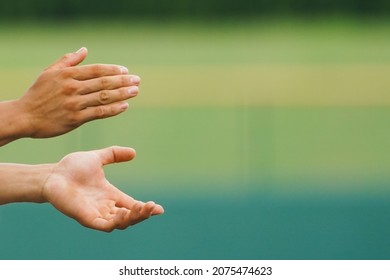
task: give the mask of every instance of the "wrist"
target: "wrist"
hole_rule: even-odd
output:
[[[33,198],[36,200],[32,202],[44,203],[45,202],[49,202],[49,198],[47,196],[46,190],[48,178],[50,177],[52,173],[54,168],[54,164],[42,164],[40,165],[33,166],[35,167],[35,174],[36,190],[35,190]]]
[[[19,99],[11,101],[15,112],[15,118],[14,122],[19,129],[17,133],[18,133],[18,138],[32,137],[34,133],[34,129],[32,125],[31,124],[31,120],[32,116],[29,114],[23,101],[22,98]]]
[[[0,138],[0,146],[4,145],[17,139],[31,136],[31,127],[29,124],[29,117],[22,107],[19,100],[14,100],[10,101],[0,102],[0,121],[1,125]]]

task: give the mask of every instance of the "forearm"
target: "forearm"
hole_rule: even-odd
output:
[[[46,201],[42,193],[43,186],[53,168],[52,164],[33,165],[15,164],[2,163],[0,166],[0,205],[13,202],[34,202],[41,203]]]
[[[0,102],[0,146],[6,145],[8,143],[20,138],[28,137],[28,123],[29,121],[25,115],[19,107],[19,104],[17,100],[10,101]]]

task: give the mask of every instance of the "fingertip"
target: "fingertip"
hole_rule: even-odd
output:
[[[132,97],[134,97],[138,95],[139,91],[139,87],[134,85],[134,86],[129,87],[127,90],[127,96],[131,98]]]
[[[81,48],[75,52],[70,52],[65,54],[52,64],[45,69],[47,70],[57,70],[78,65],[79,64],[86,58],[88,52],[86,47]]]
[[[128,147],[114,146],[112,147],[117,155],[117,156],[121,155],[123,157],[119,158],[116,159],[119,159],[121,161],[126,161],[131,160],[136,156],[136,152],[134,148]]]
[[[141,80],[141,78],[139,76],[135,75],[134,75],[130,78],[130,82],[134,85],[139,85],[139,84]]]
[[[165,212],[163,207],[161,205],[157,204],[153,201],[150,201],[146,203],[145,208],[148,208],[150,212],[150,215],[156,215],[163,214]]]
[[[153,210],[152,215],[159,215],[164,214],[165,210],[164,209],[161,205],[156,204],[156,205]]]
[[[119,104],[120,108],[120,109],[122,112],[128,109],[129,108],[129,104],[127,102],[123,102]]]
[[[128,68],[124,66],[119,66],[119,67],[121,74],[124,74],[125,75],[129,73]]]
[[[79,54],[85,53],[88,53],[88,49],[85,47],[81,47],[80,49],[75,52]]]
[[[125,147],[116,146],[113,146],[102,149],[94,151],[100,156],[103,165],[105,165],[113,163],[124,162],[132,160],[135,156],[135,150],[131,148]]]
[[[57,61],[48,68],[55,69],[62,69],[62,68],[75,66],[79,64],[86,58],[87,54],[87,48],[83,47],[78,50],[77,51],[72,53],[68,53],[63,56]]]
[[[129,148],[132,155],[132,157],[133,159],[136,155],[136,150],[132,148]]]
[[[124,161],[130,160],[134,158],[136,154],[136,150],[130,147],[114,146],[112,146],[113,147],[110,147],[117,151],[116,152],[118,155],[120,151],[124,158]]]
[[[78,54],[78,60],[77,58],[73,61],[70,63],[70,66],[74,66],[77,65],[83,61],[86,57],[88,53],[88,49],[85,47],[81,47],[80,49],[76,51],[77,56]]]

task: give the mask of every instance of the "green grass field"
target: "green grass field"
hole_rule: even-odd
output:
[[[52,139],[37,140],[23,139],[0,149],[0,161],[30,163],[53,162],[70,152],[119,145],[133,146],[137,151],[137,158],[130,163],[106,167],[108,179],[139,199],[154,199],[166,206],[166,214],[126,232],[103,235],[84,229],[47,206],[27,205],[7,205],[0,208],[0,218],[6,229],[0,234],[1,258],[94,258],[189,259],[193,258],[268,259],[331,258],[361,259],[390,258],[389,235],[390,199],[389,194],[390,170],[390,109],[390,22],[383,22],[329,19],[315,21],[287,20],[210,23],[171,22],[162,24],[147,22],[131,22],[52,24],[4,24],[0,30],[2,41],[0,58],[1,100],[19,97],[44,68],[62,54],[87,45],[90,54],[86,63],[116,63],[124,65],[142,77],[141,94],[130,102],[132,108],[120,117],[87,124],[67,135]],[[30,214],[25,225],[13,219]],[[44,239],[52,246],[43,248]],[[159,232],[156,237],[149,232]],[[100,242],[107,244],[95,247]]]

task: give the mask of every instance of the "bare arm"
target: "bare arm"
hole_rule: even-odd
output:
[[[46,202],[42,195],[42,188],[48,176],[52,171],[54,165],[50,164],[38,165],[12,164],[4,163],[0,163],[0,205],[13,202],[35,202],[39,203]]]
[[[115,229],[123,229],[140,222],[154,215],[162,214],[164,211],[162,207],[151,201],[146,203],[136,200],[124,193],[107,181],[104,174],[103,166],[109,164],[128,161],[134,158],[135,154],[134,149],[123,147],[111,147],[94,151],[71,153],[55,164],[36,165],[0,164],[0,204],[15,202],[48,202],[64,214],[76,220],[81,224],[89,228],[109,232]]]
[[[87,49],[82,47],[79,51],[65,55],[41,73],[35,82],[20,99],[0,103],[0,146],[22,137],[44,138],[60,135],[70,131],[89,121],[114,116],[121,113],[127,109],[129,105],[124,101],[137,95],[140,78],[135,75],[129,75],[127,68],[118,65],[98,64],[78,66],[87,56]]]

